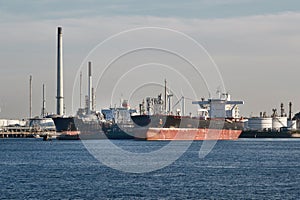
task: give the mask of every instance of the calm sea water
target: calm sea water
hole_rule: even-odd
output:
[[[170,166],[150,173],[136,174],[121,172],[105,166],[95,159],[85,148],[81,141],[44,141],[36,139],[0,139],[0,199],[108,199],[112,198],[121,199],[184,199],[188,198],[197,199],[298,199],[300,195],[300,140],[258,140],[218,141],[212,152],[205,159],[199,159],[198,154],[201,142],[196,140],[184,155]],[[150,150],[160,148],[168,143],[165,142],[127,141],[115,141],[115,144],[122,146],[128,150],[136,151],[136,149],[146,148]]]

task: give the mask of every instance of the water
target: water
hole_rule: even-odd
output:
[[[81,141],[45,141],[34,139],[0,139],[0,199],[104,199],[108,198],[127,199],[184,199],[188,198],[197,199],[298,199],[300,195],[300,140],[267,140],[255,139],[232,141],[219,141],[210,154],[204,159],[199,159],[198,152],[201,145],[201,141],[195,141],[186,153],[172,165],[154,172],[139,174],[133,174],[117,171],[101,164],[85,149]],[[127,150],[135,151],[144,147],[150,150],[159,148],[168,143],[162,142],[132,141],[114,141]]]

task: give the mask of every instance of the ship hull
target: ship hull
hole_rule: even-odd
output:
[[[252,131],[248,130],[250,131],[243,131],[240,136],[240,138],[300,138],[300,133],[296,131],[285,131],[281,132],[273,131]]]
[[[80,136],[79,138],[80,132],[78,131],[63,131],[55,138],[58,140],[80,140]]]
[[[135,137],[136,139],[145,140],[237,140],[242,131],[240,130],[211,129],[187,128],[151,128],[147,129],[137,129],[133,132],[135,132]]]
[[[105,124],[103,124],[103,131],[104,131],[107,138],[110,139],[134,139],[134,137],[132,133],[132,127],[127,127],[123,124],[119,124],[113,123],[114,124],[107,123]]]
[[[155,115],[151,116],[143,115],[138,116],[132,116],[132,120],[134,121],[136,126],[133,130],[134,135],[136,139],[147,140],[234,140],[238,139],[242,131],[243,127],[243,122],[230,120],[218,119],[208,120],[196,118],[176,116],[170,115]]]
[[[98,121],[90,121],[88,122],[76,117],[54,117],[53,120],[56,126],[56,130],[61,136],[57,139],[64,140],[79,140],[77,139],[85,140],[89,140],[112,139],[132,139],[135,137],[126,133],[132,132],[128,128],[124,128],[123,125],[112,124],[107,122],[101,123]],[[121,126],[122,128],[118,127]]]
[[[61,132],[70,131],[77,131],[77,129],[75,125],[74,117],[53,117],[52,119],[54,122],[56,128],[56,132],[63,133]]]

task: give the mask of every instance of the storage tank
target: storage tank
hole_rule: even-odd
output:
[[[287,123],[287,127],[292,130],[296,130],[297,128],[297,121],[295,120],[288,120]]]
[[[255,130],[266,131],[272,129],[272,118],[268,117],[252,117],[254,118],[249,118],[248,121],[248,128],[251,130]]]
[[[273,117],[272,120],[272,129],[278,131],[279,131],[281,127],[287,127],[287,117]]]

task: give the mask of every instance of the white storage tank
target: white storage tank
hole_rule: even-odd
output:
[[[292,130],[296,130],[297,128],[297,121],[295,120],[288,120],[287,123],[287,127]]]
[[[272,120],[272,129],[278,131],[279,131],[281,127],[287,127],[287,117],[273,117]]]
[[[272,118],[268,117],[253,117],[248,119],[248,128],[251,130],[258,130],[262,131],[262,130],[266,131],[272,129]]]

